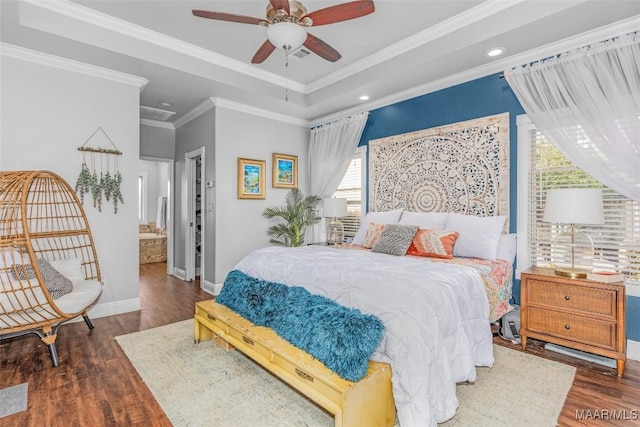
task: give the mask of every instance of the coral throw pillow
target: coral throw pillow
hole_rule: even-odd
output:
[[[409,248],[406,255],[412,255],[439,258],[444,258],[448,259],[453,258],[453,248],[459,232],[453,231],[444,231],[433,229],[419,229],[415,235]]]
[[[363,247],[369,249],[373,248],[380,238],[383,230],[384,230],[385,224],[369,223],[366,234],[364,244],[363,242]]]

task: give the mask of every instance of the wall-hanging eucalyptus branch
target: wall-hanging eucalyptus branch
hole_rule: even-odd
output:
[[[117,213],[118,203],[124,203],[120,189],[122,181],[122,177],[118,168],[117,156],[122,155],[115,145],[103,129],[99,127],[78,150],[83,152],[83,161],[80,174],[77,180],[75,190],[79,195],[81,202],[84,203],[84,197],[85,193],[91,193],[93,200],[93,204],[101,213],[102,207],[102,200],[103,196],[108,201],[112,200],[114,208],[114,213]],[[106,137],[113,147],[113,149],[87,147],[87,145],[95,136],[99,131]],[[96,168],[96,154],[99,154],[100,170],[100,177]],[[90,153],[91,170],[87,165],[85,153]],[[106,158],[106,173],[104,166],[105,156]],[[111,164],[113,164],[113,176],[111,173]],[[114,161],[110,162],[113,156]]]

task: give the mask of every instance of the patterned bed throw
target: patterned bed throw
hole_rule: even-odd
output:
[[[312,355],[343,378],[352,381],[357,381],[366,375],[369,359],[379,344],[384,332],[384,324],[375,315],[363,314],[360,310],[344,307],[323,296],[311,294],[302,287],[289,287],[283,284],[256,279],[238,270],[233,270],[228,274],[221,292],[215,301],[228,307],[256,325],[269,327],[292,344]]]
[[[484,285],[490,309],[489,321],[493,322],[498,320],[513,308],[509,302],[512,295],[513,275],[513,267],[508,261],[500,259],[492,261],[474,258],[469,258],[457,257],[450,259],[445,259],[429,257],[421,257],[410,255],[406,255],[413,258],[420,259],[426,262],[438,262],[454,264],[466,266],[473,268],[479,273]],[[353,250],[368,251],[370,250],[359,245],[349,244],[343,244],[335,248]]]
[[[493,261],[471,258],[462,258],[459,257],[451,259],[430,259],[430,261],[437,262],[444,262],[472,267],[478,271],[484,284],[490,308],[490,316],[489,320],[493,322],[501,318],[503,315],[512,310],[512,306],[509,303],[512,293],[512,284],[513,280],[512,267],[508,261],[500,259]]]

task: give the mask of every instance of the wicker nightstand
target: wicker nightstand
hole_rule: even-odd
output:
[[[556,275],[550,268],[532,267],[521,274],[521,329],[522,347],[525,351],[528,337],[616,359],[617,375],[623,376],[626,358],[625,310],[625,288],[623,282],[611,283],[604,283],[580,279],[572,279]]]

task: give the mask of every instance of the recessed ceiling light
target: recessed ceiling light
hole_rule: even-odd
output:
[[[485,52],[485,55],[488,57],[495,57],[500,55],[504,53],[505,49],[506,48],[498,47],[494,47]]]
[[[159,104],[166,107],[169,107],[173,105],[171,102],[161,100],[160,102],[159,100]]]
[[[370,97],[367,95],[363,95],[358,98],[363,101],[369,100]]]

